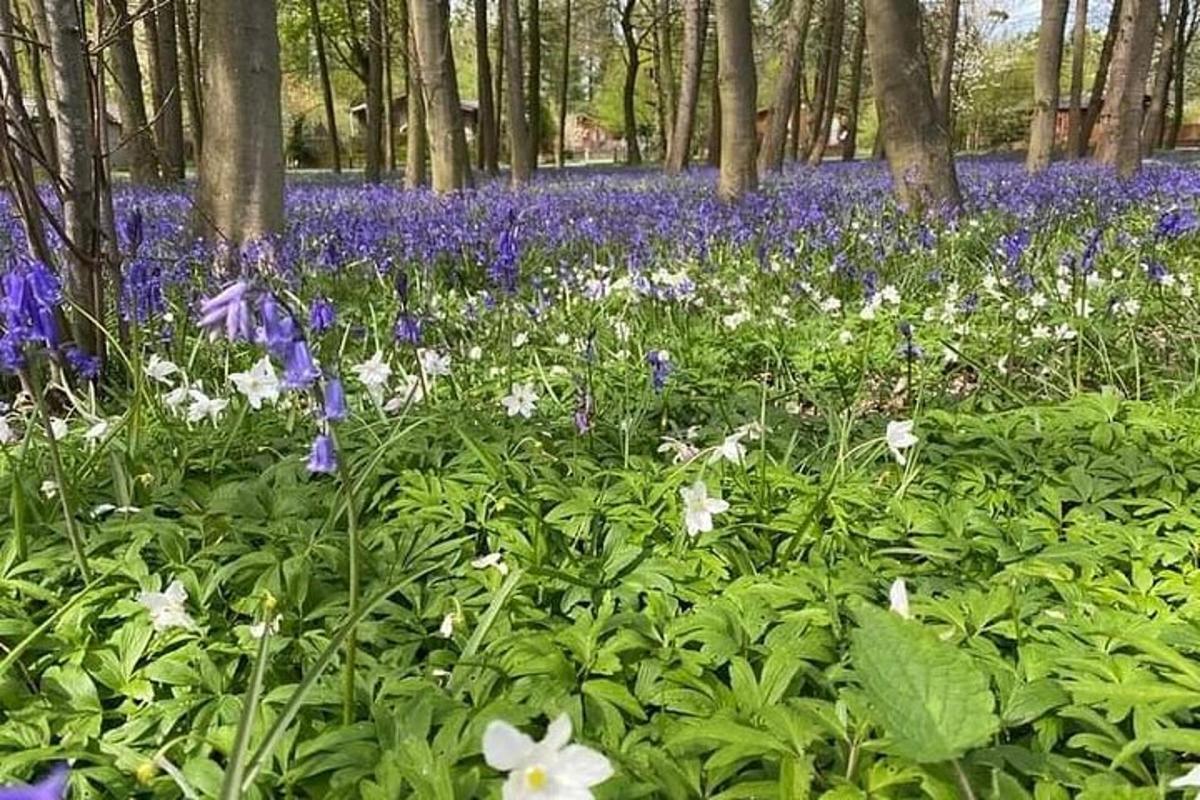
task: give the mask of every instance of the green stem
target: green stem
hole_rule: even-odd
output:
[[[78,530],[68,495],[68,485],[57,441],[54,434],[50,416],[45,404],[43,391],[35,369],[24,369],[24,374],[40,416],[47,439],[52,468],[63,515],[66,532],[78,567],[85,584],[91,584],[91,574],[84,548],[82,536]]]
[[[246,758],[249,748],[255,718],[259,710],[258,706],[265,673],[271,624],[270,615],[263,615],[264,633],[260,638],[252,676],[243,701],[243,708],[230,761],[225,774],[220,796],[221,800],[237,800],[243,795],[242,785],[246,769]]]
[[[354,486],[340,441],[332,426],[330,431],[338,461],[339,480],[345,497],[347,525],[349,617],[353,620],[357,618],[360,604],[360,575],[358,522],[354,499]],[[352,625],[346,638],[343,695],[343,723],[350,724],[354,718],[355,672],[357,649],[356,625]]]
[[[956,759],[952,762],[964,800],[977,800],[970,783],[968,777],[963,769],[959,760]]]

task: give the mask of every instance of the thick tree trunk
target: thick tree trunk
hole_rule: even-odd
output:
[[[790,18],[784,40],[782,57],[767,121],[767,126],[759,152],[758,159],[759,170],[765,172],[782,169],[789,121],[796,96],[797,81],[801,74],[804,45],[812,7],[811,0],[793,0]]]
[[[157,17],[157,38],[154,44],[158,57],[163,104],[160,112],[163,138],[159,147],[164,180],[183,181],[185,174],[182,105],[176,27],[175,0],[160,0],[157,10],[150,12]]]
[[[1071,159],[1079,157],[1084,149],[1082,138],[1083,116],[1082,99],[1084,68],[1086,53],[1088,0],[1076,0],[1071,50],[1072,60],[1069,108],[1068,133],[1066,148],[1066,156]]]
[[[706,152],[708,165],[716,167],[721,163],[722,134],[721,117],[722,119],[719,65],[714,63],[710,88],[710,117]]]
[[[572,0],[564,0],[564,33],[559,87],[556,156],[556,164],[560,169],[566,165],[566,151],[565,138],[570,79],[572,22]]]
[[[1034,79],[1034,107],[1030,131],[1026,168],[1029,173],[1037,173],[1049,166],[1053,154],[1055,127],[1058,105],[1063,42],[1069,0],[1043,0]]]
[[[195,159],[198,163],[199,155],[203,148],[203,128],[202,95],[199,76],[199,21],[193,26],[190,14],[188,0],[175,0],[178,38],[181,57],[183,98],[188,110],[192,134]],[[201,12],[197,4],[197,16]]]
[[[74,308],[71,319],[72,333],[76,344],[89,353],[97,353],[100,345],[100,332],[92,321],[104,319],[100,300],[101,272],[98,262],[94,257],[96,236],[95,189],[92,157],[96,146],[92,133],[92,107],[89,95],[84,32],[79,8],[73,0],[48,0],[45,5],[55,97],[54,124],[60,163],[63,232],[70,245],[64,248],[66,296]]]
[[[1174,60],[1174,50],[1177,38],[1177,30],[1180,23],[1181,0],[1170,0],[1167,16],[1162,29],[1162,44],[1159,50],[1158,62],[1151,94],[1151,101],[1142,125],[1141,138],[1143,155],[1147,155],[1159,146],[1164,126]]]
[[[948,133],[953,130],[953,75],[960,17],[960,0],[946,0],[945,7],[947,22],[946,34],[943,40],[939,63],[938,84],[936,99],[943,123]]]
[[[128,11],[127,0],[108,0],[115,29],[111,47],[114,76],[117,86],[117,102],[122,122],[131,180],[137,184],[153,183],[159,180],[158,162],[153,135],[150,129],[145,104],[141,71],[137,56],[132,25]]]
[[[53,118],[51,107],[51,97],[47,87],[46,71],[43,65],[43,48],[49,49],[50,36],[44,0],[28,0],[33,26],[40,46],[30,47],[30,52],[35,103],[39,120],[44,121],[38,127],[39,138],[46,163],[54,174],[58,174],[60,165],[57,142],[53,126],[43,123]]]
[[[832,121],[836,113],[840,76],[841,55],[845,24],[845,0],[828,0],[829,26],[826,42],[828,49],[828,56],[826,60],[826,76],[824,82],[823,105],[819,110],[819,125],[815,127],[813,144],[810,150],[808,161],[813,167],[822,163],[831,131]]]
[[[432,188],[436,193],[456,192],[470,185],[471,177],[450,33],[448,0],[413,0],[411,21],[416,42],[416,54],[426,106],[432,169]]]
[[[205,146],[201,153],[196,204],[204,232],[237,243],[283,230],[283,142],[281,112],[281,76],[275,3],[238,0],[204,0],[203,24],[205,101],[204,114]]]
[[[541,91],[541,71],[542,45],[540,27],[540,7],[539,0],[528,0],[527,18],[529,41],[529,62],[527,98],[530,138],[529,145],[531,149],[530,164],[532,170],[536,170],[540,159],[542,136]]]
[[[1114,168],[1120,177],[1131,177],[1141,167],[1141,146],[1140,137],[1144,107],[1144,95],[1151,64],[1158,13],[1157,0],[1123,0],[1119,32],[1115,45],[1099,124],[1101,138],[1096,153],[1098,162]]]
[[[310,29],[314,40],[327,127],[330,139],[333,172],[338,175],[341,171],[341,151],[338,137],[334,97],[325,47],[324,32],[317,0],[308,0]]]
[[[496,143],[496,109],[492,92],[492,75],[488,42],[487,0],[474,0],[474,23],[476,38],[478,113],[476,125],[477,152],[477,164],[479,169],[495,175],[498,171],[498,155]]]
[[[532,174],[531,156],[533,151],[530,144],[523,81],[523,67],[521,37],[521,23],[517,0],[500,0],[505,26],[504,34],[508,97],[508,124],[510,145],[511,179],[512,186],[519,186],[528,182]]]
[[[709,0],[684,0],[683,18],[682,70],[677,109],[674,116],[675,121],[666,160],[666,173],[678,175],[689,163],[703,68],[703,59],[708,23]]]
[[[958,207],[961,198],[948,136],[934,100],[920,27],[920,10],[917,0],[864,0],[867,19],[867,45],[875,94],[882,109],[881,119],[886,151],[896,193],[901,203],[915,212],[930,207]]]
[[[752,0],[717,0],[718,54],[718,72],[721,112],[721,159],[718,195],[723,201],[734,201],[757,189],[756,148],[756,75],[753,52]]]
[[[1105,91],[1111,62],[1121,19],[1122,0],[1113,0],[1111,13],[1099,56],[1081,132],[1081,145],[1080,156],[1085,155],[1091,143],[1093,129],[1099,120],[1105,101]]]
[[[383,18],[380,0],[367,0],[368,15],[367,48],[367,73],[365,101],[366,108],[365,157],[364,179],[369,183],[377,183],[381,180],[384,159],[383,132],[385,114],[383,76]],[[416,15],[414,9],[410,8],[410,18]],[[413,4],[422,0],[411,0]],[[410,52],[410,65],[413,56]]]
[[[639,48],[633,23],[633,13],[637,0],[623,0],[620,26],[625,47],[626,68],[622,94],[623,106],[624,131],[626,146],[626,163],[632,165],[640,164],[642,160],[638,138],[638,127],[636,115],[636,91],[640,60]]]
[[[407,147],[405,167],[405,184],[410,188],[422,187],[427,181],[428,140],[424,96],[417,59],[410,3],[406,0],[401,2],[403,35],[407,44],[404,58],[407,100]]]
[[[861,100],[866,34],[865,12],[860,11],[852,52],[852,59],[850,81],[850,95],[847,105],[847,117],[842,150],[843,161],[852,161],[856,158],[859,111]]]

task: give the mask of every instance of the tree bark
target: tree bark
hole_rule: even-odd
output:
[[[920,26],[920,9],[917,0],[864,0],[867,19],[867,43],[875,93],[882,110],[881,120],[886,152],[896,193],[901,204],[916,212],[926,208],[958,207],[961,197],[948,136],[934,99]]]
[[[405,0],[401,2],[403,35],[407,44],[404,58],[407,100],[407,147],[405,167],[405,184],[410,188],[422,187],[427,181],[428,138],[426,120],[426,110],[420,72],[417,61],[410,3]]]
[[[159,0],[160,4],[156,10],[146,12],[157,17],[157,37],[154,44],[159,66],[161,90],[163,94],[160,114],[163,138],[159,148],[162,161],[163,179],[171,181],[182,181],[185,175],[182,107],[176,26],[175,0]]]
[[[1049,166],[1053,154],[1055,127],[1058,105],[1063,42],[1069,0],[1043,0],[1034,79],[1034,108],[1031,123],[1026,169],[1030,173],[1037,173]]]
[[[1195,20],[1193,19],[1191,3],[1187,0],[1182,0],[1180,20],[1177,30],[1177,40],[1175,46],[1175,61],[1173,89],[1172,119],[1167,131],[1165,146],[1173,151],[1177,144],[1179,131],[1182,126],[1185,101],[1185,72],[1187,51],[1195,30]]]
[[[281,76],[275,3],[238,0],[204,0],[203,26],[205,103],[204,110],[205,148],[201,151],[197,205],[201,225],[207,236],[218,236],[235,244],[283,230],[283,144],[281,109]]]
[[[1066,156],[1071,159],[1079,157],[1085,148],[1082,139],[1083,116],[1082,99],[1084,67],[1086,55],[1088,0],[1076,0],[1072,41],[1072,61],[1069,108],[1068,133],[1066,148]]]
[[[159,181],[158,162],[153,135],[150,129],[145,104],[141,71],[137,56],[132,25],[128,11],[127,0],[107,0],[113,19],[115,31],[111,46],[114,76],[117,86],[117,102],[121,117],[126,150],[130,166],[130,179],[137,184],[153,183]]]
[[[383,75],[383,24],[381,0],[367,0],[368,18],[367,43],[367,74],[365,100],[366,122],[364,150],[365,163],[364,178],[368,183],[377,183],[381,181],[384,157],[383,140],[383,129],[385,117]],[[415,16],[414,9],[410,8],[410,19]],[[421,0],[410,0],[415,4]],[[413,56],[410,51],[410,65]]]
[[[496,138],[496,109],[492,91],[492,75],[488,42],[487,0],[474,0],[474,22],[476,38],[478,113],[476,125],[477,153],[477,164],[480,170],[485,170],[492,175],[498,173],[498,156]]]
[[[199,155],[203,148],[203,128],[202,95],[199,77],[199,58],[198,19],[194,28],[190,16],[188,0],[176,0],[175,5],[178,37],[181,56],[183,99],[187,106],[191,126],[195,159],[198,163]],[[201,12],[197,4],[197,16]]]
[[[624,130],[626,145],[626,163],[632,165],[640,164],[642,160],[638,138],[638,128],[636,114],[636,95],[637,79],[640,66],[640,53],[633,22],[633,13],[637,0],[624,0],[621,9],[620,26],[625,48],[626,68],[622,94],[623,106]]]
[[[1115,169],[1119,177],[1128,178],[1140,169],[1142,149],[1140,140],[1145,89],[1151,64],[1158,13],[1157,0],[1123,0],[1119,32],[1114,47],[1103,107],[1099,123],[1101,137],[1097,150],[1097,161]]]
[[[505,100],[506,96],[504,91],[505,81],[505,48],[507,7],[505,3],[498,2],[498,27],[496,35],[496,49],[493,98],[495,106],[494,133],[494,140],[499,161],[503,140],[503,128],[502,121],[505,111]]]
[[[819,125],[815,126],[814,138],[808,159],[809,165],[818,166],[823,160],[831,130],[832,121],[835,114],[840,81],[841,54],[845,27],[845,0],[828,0],[829,26],[826,41],[828,53],[826,60],[826,76],[824,80],[823,105],[818,111],[819,117]]]
[[[0,72],[0,92],[3,96],[3,128],[7,138],[3,148],[4,170],[10,177],[10,187],[25,230],[28,250],[33,258],[53,263],[44,235],[41,203],[36,195],[37,188],[31,151],[37,150],[36,129],[25,109],[20,70],[16,49],[17,26],[11,0],[0,0],[0,58],[3,62]]]
[[[308,0],[310,26],[315,45],[327,127],[330,139],[333,173],[341,174],[341,151],[338,136],[334,98],[326,54],[323,27],[317,0]]]
[[[1143,155],[1147,155],[1159,146],[1164,126],[1172,72],[1174,65],[1174,52],[1180,20],[1181,0],[1170,0],[1167,17],[1162,27],[1162,38],[1151,96],[1151,102],[1142,124],[1141,138]]]
[[[718,73],[721,113],[721,161],[717,195],[724,201],[734,201],[757,189],[756,148],[756,76],[753,52],[752,0],[717,0],[718,54]]]
[[[384,139],[388,172],[395,173],[398,162],[398,146],[396,134],[396,106],[393,81],[393,37],[388,0],[380,0],[383,25],[383,47],[382,45],[384,96]],[[406,0],[399,0],[404,4]]]
[[[866,35],[866,27],[865,12],[861,9],[853,45],[850,81],[850,96],[847,106],[847,119],[842,152],[843,161],[852,161],[856,158],[859,109],[861,102],[862,82]]]
[[[1121,19],[1122,0],[1113,0],[1111,13],[1099,56],[1081,132],[1080,156],[1085,155],[1090,145],[1093,130],[1100,117],[1105,98],[1105,88]]]
[[[508,124],[510,144],[511,182],[514,187],[528,183],[532,175],[531,152],[523,82],[523,68],[521,38],[521,23],[517,0],[500,0],[505,26],[504,33],[508,96]]]
[[[658,61],[658,71],[659,83],[663,90],[662,104],[663,114],[663,149],[664,159],[673,137],[679,98],[675,71],[671,22],[675,13],[672,7],[672,0],[658,0],[656,27],[656,50]]]
[[[569,98],[570,71],[570,52],[572,29],[572,0],[564,0],[564,34],[559,86],[556,156],[556,165],[560,168],[565,167],[566,161],[566,149],[565,140],[567,113],[567,106]]]
[[[710,88],[710,115],[707,146],[707,165],[716,167],[720,165],[721,161],[722,135],[721,122],[722,117],[719,66],[714,63]]]
[[[800,157],[807,160],[811,154],[822,124],[822,114],[825,106],[826,82],[828,75],[828,63],[831,53],[831,41],[832,29],[830,23],[830,14],[832,6],[838,0],[824,0],[819,29],[821,36],[814,70],[812,94],[805,123],[802,127],[804,136],[800,145]]]
[[[947,28],[941,51],[939,66],[937,99],[938,109],[942,116],[942,122],[948,133],[953,130],[953,73],[961,10],[959,0],[946,0],[945,6],[947,21]]]
[[[462,118],[456,71],[450,37],[448,0],[413,0],[411,21],[415,40],[417,61],[426,107],[432,170],[432,189],[438,193],[448,193],[461,190],[471,184],[469,160]]]
[[[672,175],[677,174],[687,167],[690,160],[691,148],[702,75],[705,44],[708,24],[709,0],[684,0],[683,40],[682,45],[683,61],[678,103],[672,135],[666,159],[666,173]]]
[[[541,91],[541,71],[542,45],[540,27],[540,7],[539,0],[528,0],[527,18],[529,41],[529,62],[527,98],[530,138],[529,145],[531,149],[530,166],[532,170],[536,170],[540,159],[542,136]]]
[[[767,126],[758,155],[758,168],[762,172],[776,171],[782,168],[789,120],[795,102],[797,83],[802,71],[803,51],[812,8],[811,0],[793,0],[788,27],[784,37],[783,53],[767,121]]]

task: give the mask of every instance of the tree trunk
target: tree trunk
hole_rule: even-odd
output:
[[[829,0],[829,31],[826,41],[828,48],[828,56],[826,60],[826,76],[824,81],[823,106],[818,111],[820,124],[815,128],[814,139],[808,159],[809,165],[816,166],[822,162],[831,132],[832,121],[836,113],[836,106],[840,81],[841,54],[845,27],[845,0]]]
[[[382,0],[367,0],[368,18],[367,47],[367,73],[365,101],[366,121],[364,151],[365,162],[364,179],[369,183],[377,183],[381,181],[384,157],[383,142],[383,128],[385,114],[383,76],[383,18],[380,4]],[[416,10],[410,8],[410,25]],[[410,51],[410,66],[414,57]],[[416,4],[422,0],[410,0]]]
[[[529,141],[529,134],[524,93],[521,36],[521,23],[517,0],[500,0],[505,26],[504,34],[508,97],[508,124],[510,144],[511,182],[514,187],[528,183],[532,174],[531,156],[533,151]]]
[[[1113,0],[1111,12],[1096,69],[1081,132],[1081,149],[1078,154],[1082,157],[1090,146],[1093,130],[1100,117],[1105,100],[1105,90],[1114,48],[1120,24],[1122,0]]]
[[[843,160],[852,161],[856,158],[859,109],[861,103],[862,81],[866,34],[865,12],[861,9],[853,45],[850,81],[850,96],[847,106],[847,118],[842,153]]]
[[[942,122],[948,133],[953,130],[953,75],[960,17],[960,0],[946,0],[945,6],[947,20],[947,29],[942,44],[939,66],[937,101],[939,111],[942,117]]]
[[[16,49],[17,26],[10,0],[0,0],[0,58],[3,62],[0,72],[0,90],[3,96],[3,128],[7,138],[3,145],[4,171],[10,176],[10,187],[25,230],[28,250],[33,258],[51,263],[51,256],[44,236],[42,209],[38,198],[31,153],[37,149],[36,130],[25,109],[20,70]]]
[[[1034,108],[1031,124],[1026,166],[1028,172],[1037,173],[1049,166],[1054,148],[1055,124],[1057,113],[1064,32],[1069,0],[1043,0],[1034,78]]]
[[[121,117],[125,142],[124,146],[130,166],[130,179],[137,184],[153,183],[159,179],[158,162],[153,135],[150,129],[145,104],[141,71],[137,56],[132,24],[128,13],[127,0],[107,0],[112,13],[115,31],[111,46],[114,76],[117,86],[117,102]]]
[[[541,94],[541,68],[542,46],[540,27],[540,9],[539,0],[528,0],[528,8],[529,62],[527,98],[530,139],[530,166],[533,171],[537,169],[540,158],[542,135]]]
[[[337,128],[334,98],[326,54],[323,29],[317,0],[308,0],[310,26],[315,45],[327,127],[330,138],[333,172],[337,174],[341,174],[341,154]]]
[[[1187,50],[1191,40],[1190,34],[1194,31],[1194,23],[1192,22],[1191,3],[1187,0],[1182,0],[1180,19],[1177,29],[1177,39],[1174,50],[1175,60],[1172,111],[1172,119],[1167,131],[1165,146],[1172,150],[1176,148],[1179,131],[1182,126],[1185,101],[1185,71]]]
[[[826,82],[828,75],[828,63],[831,53],[831,41],[832,31],[830,16],[832,5],[838,0],[824,0],[820,26],[821,39],[816,61],[813,79],[813,89],[809,106],[806,123],[803,127],[804,136],[800,146],[801,157],[807,160],[811,154],[822,124],[822,114],[825,106]]]
[[[204,0],[203,26],[205,103],[204,112],[205,148],[201,151],[197,205],[201,226],[210,237],[215,235],[234,243],[282,231],[284,167],[281,110],[281,76],[275,3],[238,0]]]
[[[756,148],[756,76],[753,52],[752,0],[717,0],[718,52],[718,72],[721,112],[721,159],[718,194],[723,201],[734,201],[757,189]]]
[[[674,14],[672,7],[672,0],[658,0],[658,8],[656,24],[656,50],[658,61],[657,75],[663,90],[662,106],[663,112],[663,153],[665,158],[673,136],[679,99],[675,71],[671,25]]]
[[[157,53],[163,97],[160,114],[163,138],[159,146],[164,180],[183,181],[185,173],[182,108],[176,27],[175,0],[161,0],[156,10],[146,12],[157,17],[157,37],[154,44]]]
[[[673,175],[682,171],[689,163],[703,67],[703,59],[708,23],[709,0],[684,0],[683,54],[681,81],[675,121],[666,160],[666,172]]]
[[[50,39],[44,0],[30,0],[29,4],[33,25],[39,45],[29,47],[35,102],[38,118],[42,122],[38,127],[38,134],[41,147],[46,164],[55,175],[59,172],[59,160],[56,137],[52,125],[45,123],[52,118],[50,94],[47,90],[47,80],[42,58],[43,48],[48,48]]]
[[[710,116],[707,147],[707,162],[709,166],[719,166],[721,162],[722,136],[721,121],[722,117],[719,66],[714,62],[710,92]]]
[[[758,165],[760,172],[776,171],[782,168],[789,120],[795,102],[797,81],[801,74],[804,45],[812,7],[811,0],[793,0],[788,27],[784,38],[782,58],[767,121],[767,126],[758,156]]]
[[[1170,0],[1167,17],[1163,25],[1162,39],[1151,97],[1151,102],[1142,125],[1141,138],[1143,155],[1147,155],[1159,146],[1164,125],[1172,72],[1174,64],[1174,52],[1180,20],[1181,0]]]
[[[432,189],[439,194],[462,190],[471,183],[469,161],[457,84],[457,77],[450,37],[448,0],[413,0],[411,22],[416,43],[417,62],[426,106],[432,169]]]
[[[791,130],[788,157],[793,162],[799,160],[802,148],[806,150],[809,137],[810,118],[808,102],[806,71],[804,54],[807,35],[804,36],[800,49],[800,56],[795,80],[796,84],[796,91],[791,114]]]
[[[1097,152],[1097,161],[1115,169],[1119,177],[1126,178],[1137,172],[1141,165],[1141,147],[1140,136],[1143,114],[1145,88],[1151,64],[1158,13],[1157,0],[1122,0],[1120,27],[1115,45],[1099,124],[1101,137]]]
[[[957,207],[961,200],[949,139],[933,96],[920,26],[919,0],[864,0],[867,19],[867,45],[875,94],[882,109],[881,119],[886,151],[896,193],[901,203],[914,212],[930,207]]]
[[[477,155],[477,164],[479,169],[495,175],[498,171],[498,157],[496,143],[496,111],[492,91],[492,79],[488,39],[487,0],[474,0],[474,20],[476,39],[478,114],[476,123]]]
[[[398,161],[396,134],[396,107],[393,80],[393,37],[388,0],[380,0],[383,23],[383,46],[382,50],[383,62],[384,102],[384,137],[388,172],[395,173]],[[407,0],[399,0],[403,3]]]
[[[100,342],[100,331],[92,320],[102,320],[104,316],[99,300],[101,272],[92,247],[96,239],[95,190],[92,157],[96,146],[92,133],[92,112],[85,52],[85,37],[79,8],[73,0],[48,0],[45,5],[55,97],[54,124],[60,163],[60,177],[62,188],[62,223],[67,245],[64,249],[66,295],[74,309],[71,319],[72,334],[76,344],[89,353],[97,353]]]
[[[1066,148],[1066,156],[1071,159],[1079,157],[1085,148],[1082,138],[1083,115],[1082,100],[1084,65],[1086,56],[1087,28],[1088,0],[1076,0],[1072,41],[1072,63],[1069,108],[1068,133]]]
[[[569,98],[570,71],[570,51],[572,28],[572,0],[564,0],[564,34],[559,89],[556,158],[556,164],[560,169],[566,165],[566,149],[565,140],[567,113],[567,106]]]
[[[642,160],[638,139],[638,127],[636,115],[636,95],[637,79],[640,66],[640,57],[638,44],[633,24],[633,13],[637,0],[624,0],[620,20],[620,26],[625,47],[626,67],[622,96],[623,102],[624,133],[626,144],[626,163],[632,165],[640,164]]]
[[[175,6],[176,10],[177,29],[181,55],[183,98],[187,106],[191,125],[194,151],[194,157],[198,163],[200,153],[203,147],[203,128],[202,95],[199,77],[199,60],[198,19],[194,28],[190,16],[188,0],[176,0]],[[197,16],[201,12],[197,4]]]
[[[495,60],[493,100],[495,105],[494,134],[493,140],[495,144],[498,161],[501,153],[503,140],[503,131],[502,120],[504,113],[506,96],[504,91],[505,81],[505,49],[507,6],[504,2],[498,2],[498,27],[496,35],[496,56]]]
[[[410,188],[422,187],[427,181],[428,139],[426,121],[426,110],[420,72],[417,61],[410,3],[405,0],[401,2],[403,35],[407,44],[404,58],[407,101],[407,147],[405,167],[405,184]]]

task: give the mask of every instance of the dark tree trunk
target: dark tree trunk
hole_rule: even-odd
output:
[[[1082,138],[1083,116],[1082,99],[1084,68],[1086,53],[1088,0],[1076,0],[1072,40],[1072,60],[1067,144],[1066,145],[1066,156],[1072,159],[1080,156],[1084,149]]]
[[[920,26],[920,10],[917,0],[866,0],[867,28],[867,45],[875,94],[881,107],[885,148],[897,195],[901,203],[914,211],[930,207],[958,207],[961,198],[948,136],[934,99]]]
[[[505,49],[507,6],[504,2],[498,2],[498,27],[496,37],[496,50],[493,97],[495,106],[495,119],[494,140],[499,161],[503,143],[503,132],[502,119],[506,112],[505,96]]]
[[[832,122],[835,115],[840,79],[841,54],[845,27],[845,0],[829,0],[829,32],[827,37],[828,55],[826,62],[826,74],[824,85],[823,107],[818,110],[820,121],[814,132],[814,139],[808,158],[809,164],[815,166],[822,162],[830,135]]]
[[[3,147],[3,169],[10,179],[10,187],[25,230],[28,250],[33,258],[52,263],[44,235],[41,205],[37,196],[32,152],[38,149],[35,129],[25,109],[21,78],[16,49],[17,26],[10,0],[0,0],[0,77],[0,92],[3,96],[3,129],[7,137]]]
[[[338,137],[334,97],[325,47],[323,26],[321,21],[318,0],[308,0],[310,26],[315,45],[327,127],[330,138],[333,171],[338,175],[341,171],[341,151]]]
[[[1027,172],[1038,173],[1050,165],[1054,146],[1055,124],[1057,115],[1063,42],[1069,0],[1043,0],[1034,79],[1034,109],[1031,124],[1026,166]]]
[[[436,193],[456,192],[470,185],[471,177],[450,33],[448,0],[413,0],[411,22],[416,43],[416,54],[426,106],[432,169],[432,188]]]
[[[383,131],[385,114],[383,76],[383,16],[380,4],[383,0],[367,0],[368,13],[366,102],[365,151],[364,179],[371,184],[381,181],[384,158]],[[410,19],[414,14],[410,8]],[[410,51],[410,65],[413,55]],[[411,0],[415,3],[421,0]]]
[[[636,115],[636,91],[640,60],[639,48],[633,23],[633,13],[637,0],[624,0],[621,11],[620,26],[625,47],[626,69],[622,93],[623,107],[624,131],[626,146],[626,163],[633,165],[640,164],[642,160],[638,139],[638,127]]]
[[[676,114],[679,100],[673,53],[674,49],[671,24],[675,12],[672,7],[672,0],[658,0],[658,8],[656,24],[656,51],[658,62],[656,74],[662,87],[663,147],[664,160],[670,147],[676,120]]]
[[[1187,0],[1182,0],[1180,20],[1177,30],[1177,40],[1175,46],[1175,61],[1173,89],[1172,118],[1166,134],[1165,146],[1169,149],[1175,149],[1182,124],[1185,101],[1185,72],[1187,51],[1195,30],[1195,20],[1193,19],[1191,3]]]
[[[186,104],[191,126],[195,159],[198,163],[199,155],[203,147],[203,103],[199,75],[200,70],[199,35],[199,20],[193,25],[189,9],[190,0],[175,0],[176,16],[182,72],[181,76],[183,99]],[[195,14],[200,15],[199,4]]]
[[[160,114],[163,138],[159,147],[164,180],[183,181],[185,173],[182,106],[176,25],[175,0],[161,0],[156,11],[147,13],[157,16],[155,49],[158,55],[161,88],[163,95]]]
[[[422,187],[427,181],[428,137],[426,123],[426,110],[420,72],[417,62],[415,41],[411,21],[411,10],[409,0],[401,1],[403,35],[405,39],[404,59],[407,101],[407,120],[408,130],[405,169],[405,184],[410,188]]]
[[[718,52],[718,75],[721,106],[721,159],[718,195],[723,201],[734,201],[757,189],[756,148],[756,74],[753,53],[753,30],[751,0],[717,0]]]
[[[864,11],[860,9],[860,13],[853,46],[850,81],[850,95],[847,107],[847,118],[842,153],[843,160],[852,161],[856,158],[859,111],[861,100],[866,34],[866,23]]]
[[[1120,24],[1122,0],[1113,0],[1111,12],[1096,69],[1081,132],[1081,145],[1080,156],[1084,156],[1090,145],[1093,130],[1100,117],[1104,103],[1104,95],[1110,66]]]
[[[476,135],[478,147],[477,164],[480,170],[485,170],[492,175],[498,173],[498,155],[496,143],[496,110],[492,90],[492,75],[488,42],[487,0],[474,0],[474,21],[476,40],[477,83],[478,105],[479,111],[476,124]]]
[[[722,119],[719,67],[714,61],[710,91],[710,115],[707,146],[707,162],[709,166],[719,166],[721,162],[722,136],[721,117]],[[717,33],[719,36],[719,27]]]
[[[30,52],[35,102],[39,120],[49,120],[53,118],[50,95],[47,89],[47,79],[42,56],[43,48],[49,49],[50,36],[44,0],[29,0],[32,23],[40,46],[31,47]],[[57,141],[53,125],[38,125],[38,135],[45,160],[51,171],[55,174],[59,173],[60,164]],[[52,60],[49,68],[53,70]]]
[[[508,123],[510,144],[511,180],[514,187],[528,183],[532,175],[531,155],[533,151],[530,142],[523,82],[523,65],[521,39],[521,22],[517,0],[500,0],[505,23],[504,33],[508,96]]]
[[[1147,155],[1159,146],[1164,126],[1174,60],[1174,49],[1177,37],[1177,29],[1180,23],[1181,0],[1170,0],[1167,17],[1162,27],[1162,45],[1159,51],[1158,61],[1151,96],[1151,101],[1142,124],[1141,138],[1143,155]]]
[[[565,0],[564,17],[564,34],[559,87],[556,156],[556,164],[560,169],[566,165],[566,149],[565,140],[567,113],[567,106],[569,99],[570,71],[571,59],[570,52],[572,29],[572,0]]]
[[[790,18],[784,40],[782,57],[767,121],[767,126],[759,152],[758,159],[759,170],[765,172],[782,169],[787,136],[789,119],[795,102],[798,78],[802,75],[803,50],[812,7],[811,0],[793,0]]]
[[[1145,88],[1150,69],[1158,17],[1158,0],[1123,0],[1120,26],[1112,57],[1104,103],[1099,124],[1101,137],[1097,152],[1097,161],[1114,168],[1120,177],[1130,177],[1140,169],[1142,148],[1140,140]]]
[[[530,166],[532,170],[536,170],[540,159],[542,136],[541,91],[541,69],[542,45],[540,27],[540,7],[539,0],[528,0],[528,8],[529,62],[527,98],[530,138],[529,145],[531,149]]]
[[[960,17],[960,0],[946,0],[945,5],[947,21],[946,35],[943,40],[939,64],[938,85],[936,98],[943,124],[948,132],[953,131],[953,75]]]
[[[821,36],[816,60],[811,101],[807,109],[807,118],[803,127],[804,137],[801,142],[800,154],[806,161],[811,154],[822,124],[822,114],[825,106],[826,82],[828,75],[828,62],[831,55],[832,35],[831,17],[832,7],[839,0],[824,0],[819,29]]]
[[[388,172],[395,172],[398,164],[398,146],[396,134],[396,107],[393,80],[393,35],[388,0],[380,0],[383,20],[383,67],[384,89],[384,137]],[[406,0],[399,1],[406,4]]]
[[[679,174],[689,163],[703,68],[703,60],[708,23],[708,0],[684,0],[683,61],[678,107],[674,117],[675,122],[666,161],[667,174]]]
[[[117,102],[124,128],[125,147],[130,167],[130,179],[138,184],[154,183],[159,179],[158,162],[153,135],[150,129],[145,104],[141,71],[137,56],[132,25],[128,11],[127,0],[108,0],[115,28],[111,48],[114,77],[117,85]]]

